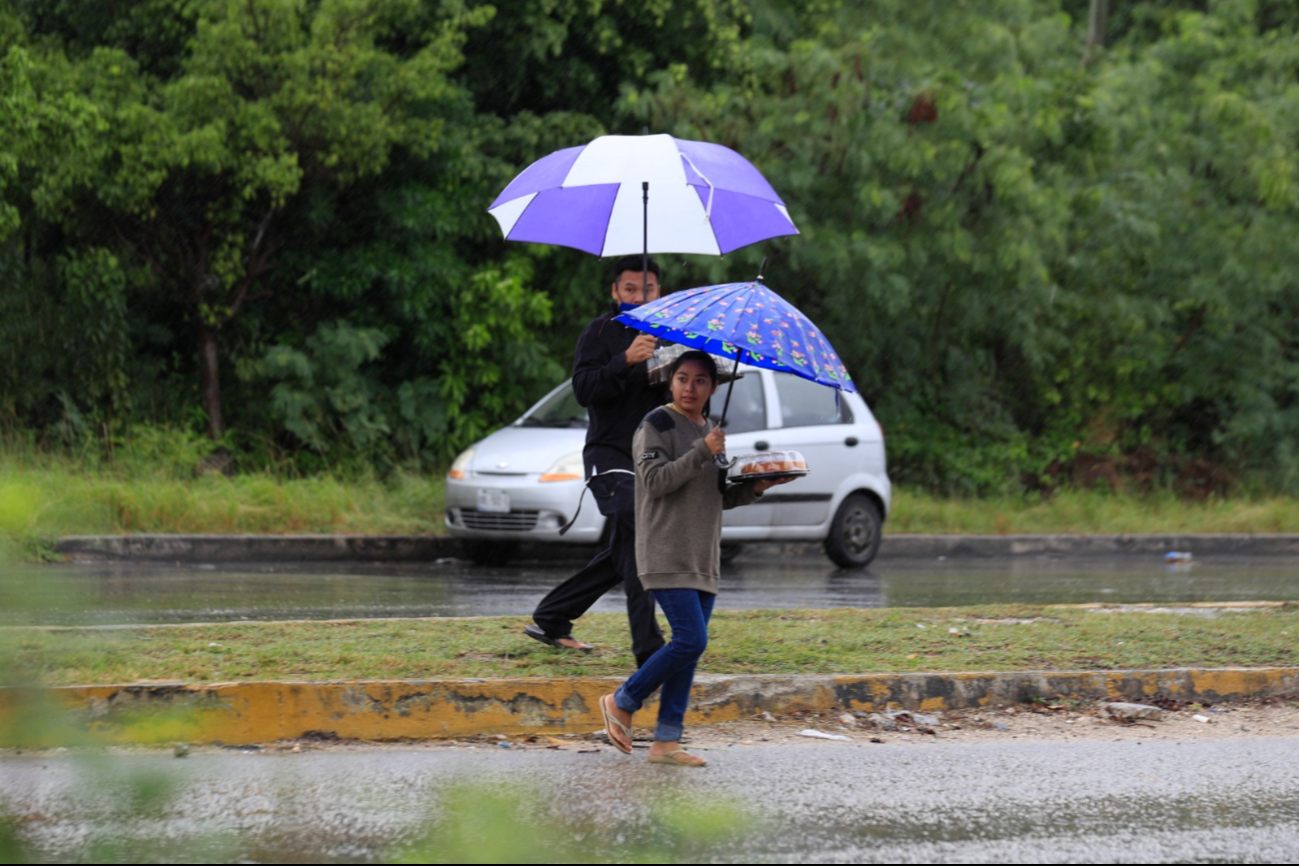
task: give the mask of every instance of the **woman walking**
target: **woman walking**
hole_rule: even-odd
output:
[[[717,384],[717,370],[712,356],[694,350],[681,355],[670,368],[671,404],[649,412],[635,433],[632,452],[636,463],[636,556],[640,580],[662,610],[671,628],[671,639],[614,693],[599,699],[609,741],[623,753],[632,753],[631,717],[655,691],[661,687],[659,714],[648,761],[683,766],[702,766],[707,762],[680,749],[682,725],[697,663],[707,646],[707,628],[718,590],[720,566],[720,539],[723,509],[755,502],[767,488],[790,479],[754,481],[720,492],[715,457],[725,452],[724,432],[703,415]]]

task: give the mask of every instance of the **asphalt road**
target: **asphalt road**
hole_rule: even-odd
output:
[[[425,837],[417,857],[551,863],[651,856],[677,862],[999,862],[1003,863],[1294,862],[1299,859],[1299,768],[1292,738],[1242,738],[1211,741],[1059,742],[1019,740],[939,745],[809,742],[805,745],[738,745],[706,751],[711,766],[701,770],[658,767],[604,748],[592,752],[445,747],[369,747],[286,753],[206,751],[181,760],[159,751],[87,758],[47,753],[0,759],[0,805],[15,817],[26,855],[49,861],[156,862],[363,862],[400,856]]]
[[[11,567],[0,574],[0,624],[203,622],[251,619],[320,619],[361,617],[527,615],[543,595],[576,570],[576,563],[526,563],[504,568],[487,568],[449,561],[420,565],[325,565],[259,564],[236,567],[112,564]],[[1038,603],[1246,601],[1299,599],[1299,560],[1279,557],[1217,557],[1166,566],[1159,556],[921,560],[881,560],[866,570],[840,570],[817,554],[764,556],[762,546],[755,546],[724,569],[720,608],[925,607],[1003,602]],[[596,611],[620,611],[624,602],[617,591],[603,598]]]

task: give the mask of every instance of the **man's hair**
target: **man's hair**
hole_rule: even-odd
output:
[[[641,255],[629,255],[621,258],[615,263],[612,278],[612,282],[616,283],[620,275],[627,271],[633,271],[638,274],[642,273],[645,269]],[[659,267],[653,258],[648,258],[648,271],[661,281],[661,275]]]

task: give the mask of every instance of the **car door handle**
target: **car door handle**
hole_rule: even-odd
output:
[[[757,451],[766,451],[770,449],[770,443],[764,440],[760,440],[756,441],[754,446]]]
[[[854,447],[858,445],[859,441],[857,437],[849,437],[845,439],[845,445],[848,447]]]

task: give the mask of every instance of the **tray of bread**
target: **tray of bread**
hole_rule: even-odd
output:
[[[809,470],[801,452],[789,450],[765,452],[737,457],[728,472],[728,481],[735,483],[766,478],[797,477],[807,475]]]

